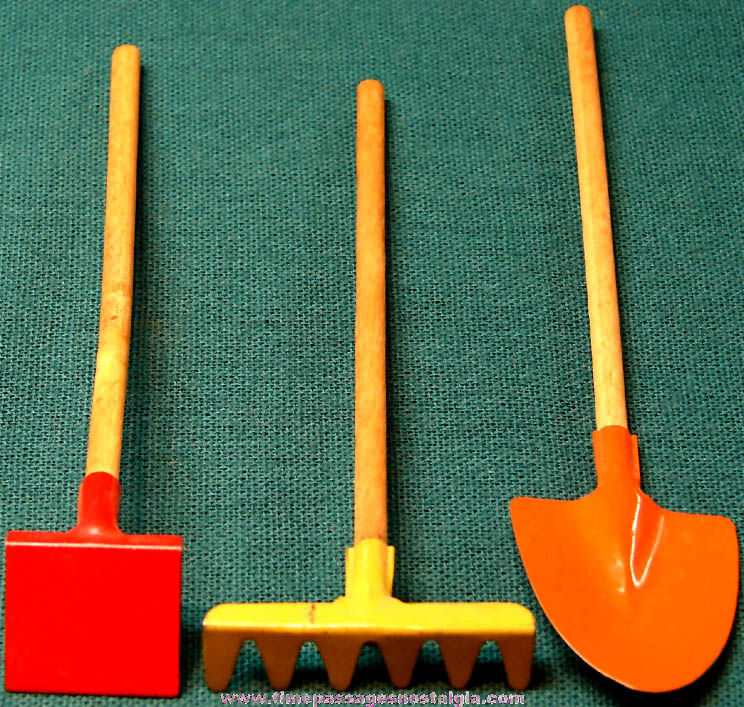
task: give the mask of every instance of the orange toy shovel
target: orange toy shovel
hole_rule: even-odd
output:
[[[518,547],[532,587],[550,621],[574,651],[601,673],[631,688],[651,692],[671,691],[697,679],[715,660],[726,643],[734,618],[738,585],[738,548],[734,524],[728,518],[674,512],[663,509],[641,491],[637,441],[627,428],[619,322],[597,72],[590,12],[578,5],[567,10],[565,19],[578,167],[590,327],[597,431],[592,434],[598,483],[597,490],[573,502],[519,497],[511,502],[511,515]]]

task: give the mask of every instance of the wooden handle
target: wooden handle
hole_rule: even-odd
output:
[[[574,121],[586,274],[597,430],[609,425],[627,425],[621,343],[610,213],[598,78],[591,15],[585,6],[573,6],[565,12],[565,26]]]
[[[386,330],[385,323],[385,267],[384,90],[379,81],[367,80],[359,84],[357,92],[357,148],[356,300],[355,363],[355,543],[370,537],[387,541],[386,494],[386,400],[385,355]]]
[[[124,45],[116,48],[112,57],[109,123],[108,161],[99,339],[89,434],[86,474],[103,471],[118,479],[119,473],[128,361],[132,299],[134,233],[140,56],[136,47]]]

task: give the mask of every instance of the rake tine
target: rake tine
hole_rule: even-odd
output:
[[[235,637],[218,632],[208,631],[203,631],[202,636],[205,674],[209,688],[214,691],[221,691],[228,686],[244,640],[242,637]]]
[[[277,689],[284,689],[288,687],[291,681],[302,644],[302,641],[288,639],[287,637],[264,636],[259,639],[253,639],[259,652],[270,684]]]
[[[535,639],[533,635],[508,638],[499,640],[498,644],[505,670],[508,684],[514,689],[519,690],[523,689],[529,684]]]
[[[421,650],[422,642],[418,639],[411,640],[393,639],[378,642],[386,666],[392,683],[396,688],[404,688],[410,683],[415,666]]]
[[[438,641],[440,650],[448,677],[453,687],[461,688],[466,685],[471,675],[482,645],[482,639],[470,640],[462,638],[443,638]]]
[[[345,690],[351,682],[355,670],[362,644],[357,638],[349,638],[337,636],[330,636],[326,638],[320,638],[315,640],[316,645],[326,667],[330,683],[334,689],[341,691]]]

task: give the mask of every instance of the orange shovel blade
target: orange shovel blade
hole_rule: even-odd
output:
[[[738,547],[734,525],[728,518],[673,512],[660,507],[639,489],[636,440],[622,427],[607,427],[594,435],[599,483],[597,490],[579,500],[565,501],[519,498],[511,502],[511,516],[518,547],[531,584],[547,617],[571,648],[598,671],[628,687],[649,692],[669,691],[685,686],[703,674],[717,658],[726,643],[734,619],[738,588]]]

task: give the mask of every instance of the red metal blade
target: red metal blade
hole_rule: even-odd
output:
[[[79,524],[67,533],[11,531],[6,538],[5,633],[5,686],[8,691],[83,694],[173,696],[179,692],[180,609],[182,538],[170,535],[126,536],[115,526],[119,493],[118,481],[108,474],[98,473],[87,476],[81,488]]]

